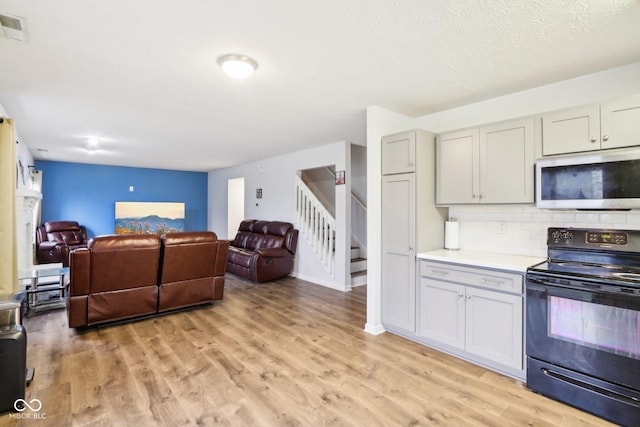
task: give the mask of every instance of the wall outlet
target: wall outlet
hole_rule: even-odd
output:
[[[500,221],[502,222],[498,222],[497,229],[497,233],[503,235],[507,234],[507,224],[508,223]]]

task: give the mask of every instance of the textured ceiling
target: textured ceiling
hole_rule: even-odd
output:
[[[98,0],[0,0],[0,13],[26,18],[28,39],[25,43],[0,38],[0,103],[17,122],[19,135],[38,159],[204,171],[343,140],[365,144],[365,108],[375,104],[411,116],[418,116],[640,60],[640,0],[183,0]],[[238,82],[224,76],[215,61],[225,53],[241,53],[254,57],[261,65],[252,79]],[[87,138],[98,139],[98,151],[87,152]]]

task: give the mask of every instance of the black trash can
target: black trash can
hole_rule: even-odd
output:
[[[13,301],[0,301],[0,385],[0,412],[3,412],[14,409],[14,405],[19,398],[24,400],[26,385],[26,359],[27,337],[25,328],[22,324],[21,311],[21,304]]]

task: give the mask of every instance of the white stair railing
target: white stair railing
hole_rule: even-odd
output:
[[[307,186],[300,178],[296,176],[295,181],[295,192],[296,192],[294,217],[297,226],[307,242],[313,249],[325,268],[332,277],[334,277],[335,267],[335,219],[320,202]]]

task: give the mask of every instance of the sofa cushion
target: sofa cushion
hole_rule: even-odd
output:
[[[251,260],[252,254],[253,256],[254,251],[244,249],[231,246],[229,249],[228,255],[227,262],[230,263],[242,266],[242,267],[249,268]]]
[[[110,291],[157,285],[160,248],[160,240],[158,236],[138,235],[127,236],[117,235],[115,236],[102,236],[89,240],[88,247],[91,252],[91,293]]]
[[[292,224],[285,222],[277,221],[273,221],[267,224],[266,230],[266,234],[275,235],[284,237],[291,228],[293,228]]]
[[[82,243],[84,239],[80,225],[74,221],[54,221],[52,222],[45,222],[44,227],[49,241],[63,242],[68,245],[77,245]]]
[[[44,222],[45,229],[47,233],[64,231],[71,230],[80,231],[80,225],[75,221],[55,221],[51,222]]]
[[[209,260],[215,260],[218,249],[217,241],[218,243],[217,235],[212,232],[184,232],[180,233],[167,233],[162,240],[163,252],[161,283],[167,283],[185,280],[214,277],[214,264]]]

